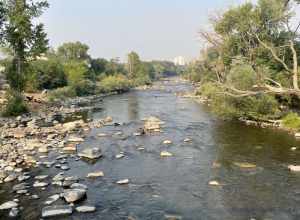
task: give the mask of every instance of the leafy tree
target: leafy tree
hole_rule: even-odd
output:
[[[97,58],[99,59],[91,59],[91,69],[96,75],[97,76],[103,73],[105,73],[107,64],[108,62],[107,60],[102,58]]]
[[[75,60],[84,61],[89,60],[90,56],[88,54],[89,47],[87,45],[80,42],[71,42],[69,43],[65,43],[59,47],[57,51],[57,55],[65,61],[70,61]]]
[[[27,110],[27,109],[23,103],[21,92],[24,90],[26,77],[25,76],[28,71],[28,61],[35,59],[48,49],[48,40],[45,33],[43,24],[35,22],[36,20],[42,13],[44,9],[48,7],[48,4],[46,0],[42,1],[24,0],[7,0],[5,1],[1,1],[0,6],[0,44],[5,47],[9,48],[12,52],[13,59],[6,69],[7,78],[10,84],[12,90],[8,105],[6,107],[6,115],[10,113],[14,115],[21,113]],[[12,108],[14,105],[16,108]]]
[[[139,56],[136,52],[132,52],[128,54],[128,58],[127,67],[128,75],[130,79],[135,79],[133,78],[137,77],[137,75],[140,70],[141,66],[141,62]]]

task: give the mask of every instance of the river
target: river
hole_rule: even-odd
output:
[[[291,164],[300,164],[300,149],[292,152],[291,147],[300,147],[297,140],[286,132],[270,129],[263,129],[246,125],[236,122],[227,122],[219,119],[208,111],[207,107],[192,100],[176,96],[175,93],[193,90],[192,86],[188,83],[173,79],[157,82],[155,89],[136,91],[104,98],[102,105],[103,110],[91,115],[95,119],[111,115],[115,122],[125,123],[120,126],[109,126],[92,130],[84,143],[80,145],[80,149],[97,146],[102,148],[104,157],[93,163],[80,160],[74,160],[71,156],[67,159],[70,170],[66,174],[80,177],[80,182],[88,186],[87,199],[80,203],[96,205],[97,211],[89,214],[74,213],[69,217],[54,219],[87,219],[91,220],[136,219],[158,220],[173,216],[174,219],[215,220],[229,220],[272,219],[277,220],[300,219],[300,174],[290,172],[286,167]],[[47,197],[61,191],[53,186],[49,186],[46,191],[36,191],[41,200],[31,200],[25,197],[20,198],[23,209],[19,218],[29,220],[40,219],[41,210]],[[165,122],[162,134],[137,136],[131,135],[143,126],[142,118],[156,116]],[[11,185],[0,185],[0,203],[11,199]],[[58,173],[57,168],[37,168],[31,172],[35,175],[48,174],[52,176]],[[89,173],[100,169],[105,173],[104,177],[90,180],[84,177]],[[128,178],[131,182],[127,185],[116,185],[116,181]],[[172,157],[160,158],[160,152],[165,150],[172,153]],[[251,168],[243,168],[237,165],[245,162],[257,165]],[[126,157],[116,160],[115,155],[123,151]],[[0,219],[8,219],[6,212],[0,212]],[[108,137],[97,138],[98,133],[107,133]],[[216,181],[221,185],[215,186],[209,185],[209,181]],[[167,145],[163,144],[163,140],[171,140],[173,144]],[[183,142],[185,138],[190,138],[192,142]],[[65,204],[62,200],[55,204]],[[123,132],[117,136],[116,132]],[[145,150],[138,150],[141,146]]]

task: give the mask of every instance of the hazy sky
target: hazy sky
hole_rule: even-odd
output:
[[[50,6],[41,19],[45,24],[51,46],[56,47],[66,41],[80,41],[90,45],[90,54],[94,57],[104,57],[106,58],[119,57],[123,60],[127,53],[133,50],[139,53],[142,59],[148,60],[153,59],[172,59],[176,56],[181,55],[188,58],[197,57],[199,53],[200,43],[197,39],[197,31],[201,28],[206,26],[209,14],[214,12],[245,1],[246,0],[49,0]]]

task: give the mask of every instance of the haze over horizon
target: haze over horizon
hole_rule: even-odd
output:
[[[120,57],[123,61],[129,51],[136,51],[145,60],[172,60],[177,56],[183,56],[188,59],[197,58],[202,44],[197,39],[197,33],[200,28],[207,26],[209,15],[216,11],[225,9],[235,4],[240,4],[246,0],[214,0],[210,1],[182,0],[167,0],[163,1],[155,0],[150,1],[142,0],[117,0],[105,1],[89,0],[88,2],[69,0],[49,0],[50,6],[46,11],[42,18],[42,22],[44,22],[51,46],[56,47],[66,42],[80,41],[90,46],[90,54],[94,57],[102,57],[107,58]]]

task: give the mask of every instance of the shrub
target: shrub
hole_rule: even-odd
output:
[[[197,95],[203,96],[209,98],[207,99],[211,99],[213,98],[217,95],[223,91],[216,85],[217,84],[211,82],[207,82],[207,83],[202,84],[197,91],[196,94]]]
[[[257,77],[255,72],[250,65],[249,65],[241,64],[243,65],[238,65],[233,67],[230,71],[227,77],[227,83],[235,88],[243,90],[248,90],[252,88],[255,84],[257,81]]]
[[[294,130],[300,130],[300,116],[299,118],[298,114],[294,113],[289,113],[289,114],[285,116],[282,120],[283,125],[287,128]]]
[[[32,91],[46,89],[53,89],[65,86],[67,85],[67,78],[64,71],[63,65],[58,61],[54,59],[49,59],[51,60],[41,60],[33,61],[31,65],[31,70],[27,77],[27,80],[26,89]]]
[[[119,74],[117,75],[115,75],[109,76],[105,78],[98,83],[98,91],[101,92],[107,93],[108,92],[119,92],[128,91],[132,86],[131,82],[123,75]]]
[[[95,94],[95,89],[96,87],[94,83],[89,80],[82,80],[72,85],[71,86],[75,92],[76,95],[79,96],[83,96]]]
[[[9,94],[8,101],[3,112],[3,116],[7,117],[10,116],[17,116],[28,112],[28,109],[25,102],[24,101],[23,97],[20,93],[12,92]]]
[[[73,87],[69,86],[65,86],[67,87],[58,88],[49,92],[49,96],[48,97],[49,101],[53,101],[57,99],[59,99],[61,100],[65,98],[75,97],[76,96],[76,92]]]
[[[151,77],[150,79],[149,75],[142,75],[144,76],[140,76],[133,80],[133,85],[135,86],[146,85],[150,85],[152,82]]]
[[[81,81],[85,80],[88,76],[89,72],[89,70],[87,66],[84,62],[80,62],[70,61],[64,65],[64,70],[67,76],[68,84],[69,85],[74,85]]]

